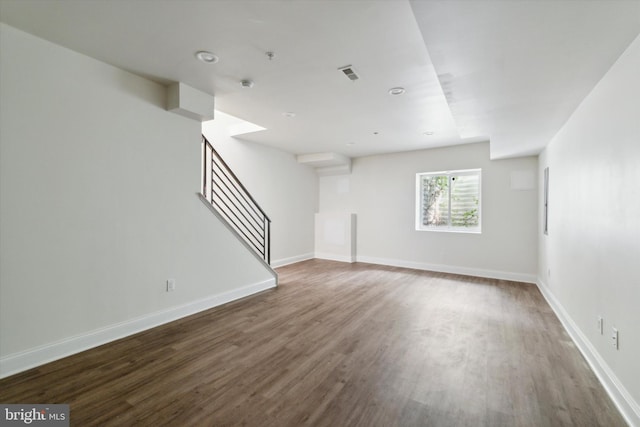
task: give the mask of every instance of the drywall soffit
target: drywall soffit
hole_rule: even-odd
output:
[[[324,153],[319,153],[300,155],[296,156],[298,163],[307,165],[315,168],[317,173],[322,176],[333,175],[342,175],[351,173],[351,158],[335,152],[328,152]]]

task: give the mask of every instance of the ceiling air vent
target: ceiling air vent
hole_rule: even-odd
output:
[[[344,73],[351,81],[355,81],[359,79],[359,77],[351,65],[347,65],[349,66],[342,67],[338,69],[340,71]]]

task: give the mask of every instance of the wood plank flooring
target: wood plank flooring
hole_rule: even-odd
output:
[[[534,285],[364,264],[311,260],[278,269],[280,288],[220,307],[0,380],[0,403],[69,403],[73,426],[444,426],[625,426],[625,422]]]

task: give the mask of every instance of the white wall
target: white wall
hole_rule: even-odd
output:
[[[2,24],[0,32],[0,374],[6,374],[139,329],[274,283],[271,275],[212,215],[196,196],[200,186],[200,123],[165,111],[165,87],[22,32]],[[177,291],[165,292],[165,279],[176,278]]]
[[[214,120],[203,123],[203,133],[216,149],[267,214],[272,221],[271,227],[272,237],[271,258],[273,267],[312,258],[314,249],[314,215],[318,209],[318,178],[314,169],[298,163],[293,155],[277,149],[235,138],[229,136],[230,129],[237,125],[238,120],[230,116],[218,113]]]
[[[617,382],[620,400],[627,415],[636,425],[640,424],[640,266],[640,38],[638,37],[585,99],[541,155],[539,165],[539,177],[546,166],[550,168],[550,208],[548,236],[539,235],[539,274],[542,288],[605,383],[615,391]],[[619,329],[619,351],[612,348],[611,327]],[[598,314],[604,317],[605,333],[600,336],[596,327]]]
[[[537,258],[537,194],[535,189],[520,191],[511,190],[511,172],[531,172],[535,178],[537,171],[537,159],[533,157],[492,161],[489,158],[489,143],[481,143],[452,147],[359,158],[354,160],[352,175],[320,177],[320,212],[352,212],[357,214],[357,260],[362,261],[517,280],[535,281]],[[482,234],[432,232],[415,230],[415,174],[421,172],[465,169],[482,168]]]

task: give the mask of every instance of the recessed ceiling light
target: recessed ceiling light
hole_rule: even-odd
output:
[[[201,61],[205,63],[214,64],[212,63],[217,63],[219,60],[218,56],[210,52],[206,51],[198,51],[195,56]]]
[[[291,118],[292,118],[296,116],[296,113],[292,112],[285,112],[281,114],[286,117]]]
[[[405,93],[405,89],[401,87],[396,87],[389,89],[388,93],[391,95],[400,95]]]
[[[434,134],[434,132],[432,131],[426,131],[425,130],[424,135],[430,136]]]
[[[347,146],[351,146],[355,145],[355,142],[350,142],[346,143]]]

